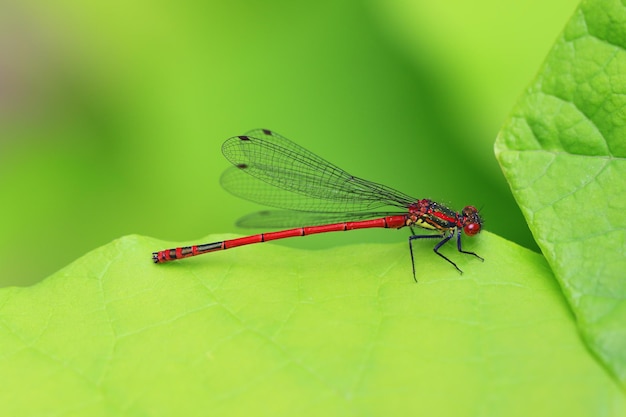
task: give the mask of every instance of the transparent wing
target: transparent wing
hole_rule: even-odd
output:
[[[412,203],[415,199],[392,188],[356,177],[274,132],[264,129],[258,129],[241,136],[231,137],[222,146],[223,155],[235,166],[224,172],[220,181],[224,189],[239,197],[270,206],[292,210],[323,212],[352,212],[375,209],[386,206],[405,207]]]
[[[338,213],[305,212],[295,211],[278,211],[261,211],[249,214],[239,219],[236,224],[238,227],[249,228],[257,228],[270,229],[312,226],[353,221],[372,219],[393,215],[401,215],[405,212],[397,212],[393,213],[387,212],[372,212]]]

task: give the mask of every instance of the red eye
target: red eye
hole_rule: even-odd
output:
[[[464,227],[464,231],[466,235],[471,236],[478,234],[481,230],[481,225],[478,223],[469,223]]]

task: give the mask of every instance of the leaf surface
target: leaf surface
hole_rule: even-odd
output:
[[[200,415],[391,415],[425,413],[430,415],[609,416],[625,414],[624,394],[603,367],[591,356],[578,334],[575,321],[543,257],[486,232],[464,243],[487,259],[484,263],[456,252],[452,244],[442,250],[466,272],[462,275],[432,253],[430,244],[417,244],[415,252],[420,284],[413,283],[407,244],[346,246],[320,251],[302,251],[269,243],[214,253],[158,266],[149,261],[151,252],[172,244],[131,235],[95,250],[33,287],[0,289],[0,414],[14,416],[47,415],[79,416]],[[207,241],[222,240],[224,236],[210,236]]]
[[[593,0],[583,2],[556,43],[535,81],[523,95],[500,134],[496,144],[496,155],[535,237],[553,270],[574,312],[587,343],[626,388],[626,125],[626,8],[621,2],[607,0]]]

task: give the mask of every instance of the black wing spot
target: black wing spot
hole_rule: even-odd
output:
[[[239,139],[244,141],[248,141],[251,139],[247,136],[243,135],[244,136],[238,136]]]
[[[262,130],[265,135],[272,136],[273,134],[273,132],[271,130],[267,129],[262,129]]]

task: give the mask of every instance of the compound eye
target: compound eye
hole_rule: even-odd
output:
[[[465,234],[469,236],[473,236],[477,234],[481,231],[481,225],[478,223],[470,223],[466,225],[465,225],[463,231],[464,229]]]
[[[478,209],[476,207],[472,206],[466,206],[463,210],[463,214],[467,216],[475,215],[478,213]]]

